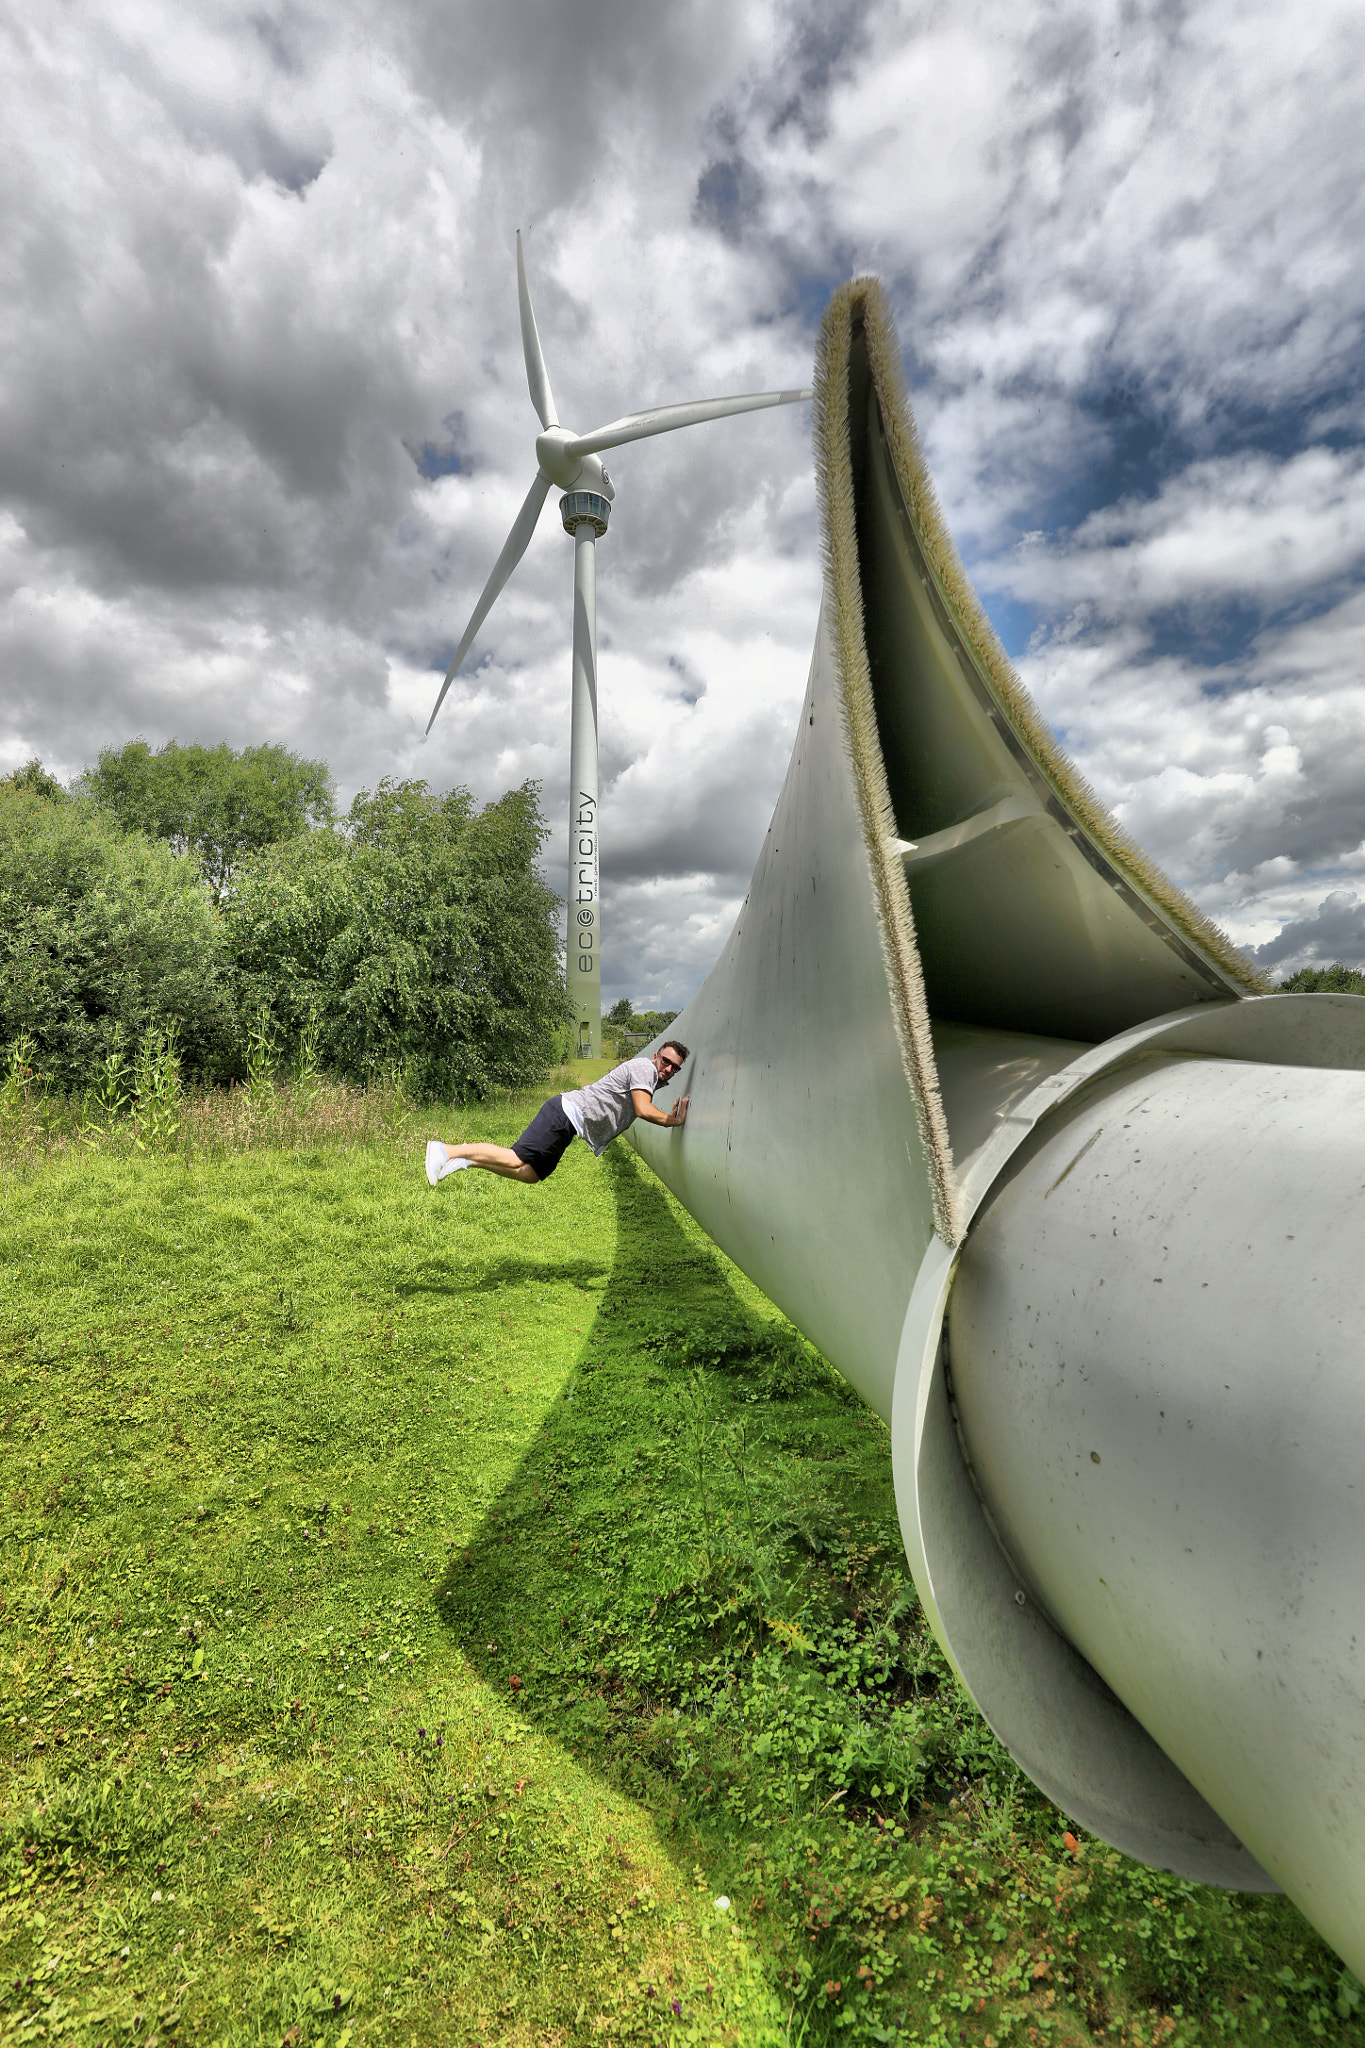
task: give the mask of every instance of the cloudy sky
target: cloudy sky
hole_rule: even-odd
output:
[[[719,391],[805,384],[827,293],[853,271],[876,270],[890,291],[928,457],[967,566],[1020,670],[1089,777],[1146,847],[1265,964],[1365,959],[1365,182],[1361,175],[1365,16],[1356,0],[988,0],[919,6],[874,0],[508,0],[262,1],[62,0],[1,14],[0,772],[37,755],[63,778],[126,738],[281,743],[331,762],[344,796],[388,773],[493,795],[529,776],[543,781],[556,883],[565,851],[571,550],[551,507],[425,746],[420,737],[446,662],[534,472],[534,430],[518,339],[513,235],[521,227],[560,414],[582,429],[627,409]],[[820,580],[807,405],[655,439],[610,458],[618,495],[598,556],[607,993],[677,1006],[695,989],[728,933],[784,771],[812,642]]]

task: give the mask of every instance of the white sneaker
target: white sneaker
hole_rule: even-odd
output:
[[[425,1159],[426,1176],[430,1185],[434,1187],[440,1178],[442,1169],[447,1162],[446,1157],[447,1148],[442,1141],[434,1140],[427,1143]]]
[[[457,1159],[453,1158],[447,1160],[440,1169],[438,1179],[443,1178],[452,1173],[470,1168],[474,1162],[467,1159]]]

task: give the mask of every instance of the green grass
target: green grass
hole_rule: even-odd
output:
[[[428,1126],[396,1097],[350,1102],[326,1091],[312,1107],[199,1105],[165,1154],[59,1140],[14,1151],[0,1215],[0,2041],[309,2043],[886,2042],[1365,2042],[1357,1986],[1285,1901],[1226,1896],[1148,1873],[1089,1840],[1067,1848],[1063,1819],[1015,1772],[962,1696],[923,1625],[896,1535],[886,1432],[629,1155],[572,1149],[555,1180],[536,1192],[471,1173],[427,1190],[417,1142]],[[514,1136],[529,1105],[509,1102],[444,1135]]]

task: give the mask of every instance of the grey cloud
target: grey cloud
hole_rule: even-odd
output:
[[[698,178],[693,213],[696,220],[714,227],[728,242],[739,243],[746,227],[758,219],[763,195],[762,181],[755,169],[741,154],[711,161]]]
[[[309,71],[324,57],[328,39],[322,20],[288,4],[262,7],[246,20],[205,6],[191,12],[153,0],[138,17],[124,17],[120,10],[97,11],[88,22],[89,43],[97,76],[134,84],[150,108],[172,126],[197,155],[228,157],[247,180],[264,177],[289,190],[301,191],[317,177],[331,154],[332,136],[324,110],[310,100],[305,88]]]
[[[1349,967],[1365,966],[1365,903],[1352,891],[1343,889],[1334,891],[1324,898],[1315,914],[1286,923],[1276,938],[1254,949],[1259,965],[1292,973],[1296,968],[1343,964]]]
[[[643,9],[632,0],[573,0],[548,8],[536,0],[509,0],[493,9],[472,0],[453,6],[412,0],[385,10],[380,31],[385,44],[398,40],[409,72],[456,121],[491,141],[484,174],[521,199],[527,226],[572,207],[617,155],[634,156],[636,173],[682,154],[729,73],[766,37],[766,9],[733,7],[724,0],[697,0],[683,8]]]
[[[772,810],[775,793],[768,778],[732,772],[725,782],[705,788],[684,814],[661,826],[634,819],[614,838],[604,839],[603,876],[614,884],[644,883],[655,877],[674,883],[701,874],[711,887],[723,886],[730,895],[742,894],[752,872]],[[604,808],[604,830],[611,811]]]
[[[742,890],[733,893],[717,887],[703,875],[664,884],[655,883],[604,889],[603,910],[605,943],[603,988],[604,1006],[626,994],[640,1007],[681,1009],[704,977],[728,937],[742,902]]]

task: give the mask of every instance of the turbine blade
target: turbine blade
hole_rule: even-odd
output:
[[[521,234],[519,229],[516,236],[517,248],[518,289],[521,327],[530,396],[543,428],[548,429],[559,424],[531,301],[522,248]]]
[[[748,411],[800,402],[814,396],[811,388],[730,396],[657,408],[625,416],[564,443],[565,456],[581,456],[705,421]]]
[[[550,479],[539,470],[472,614],[449,666],[426,729],[428,735],[451,684],[492,605],[524,553],[533,533],[550,487]]]

